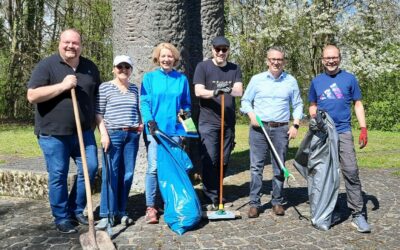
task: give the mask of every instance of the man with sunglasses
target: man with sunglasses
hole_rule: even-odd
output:
[[[98,167],[96,142],[94,135],[96,97],[100,83],[100,76],[97,66],[91,61],[81,56],[81,37],[78,31],[74,29],[67,29],[61,33],[58,49],[58,53],[40,61],[35,68],[28,83],[27,99],[30,103],[35,104],[35,133],[46,161],[48,177],[49,201],[56,228],[59,232],[68,234],[77,232],[76,226],[78,222],[87,225],[87,219],[83,214],[86,204],[86,196],[81,156],[71,96],[71,89],[75,88],[79,107],[81,123],[90,180],[93,181]],[[67,182],[70,158],[77,164],[77,178],[69,194]]]
[[[260,198],[262,186],[264,165],[269,154],[272,162],[273,175],[272,182],[272,200],[271,198],[272,209],[275,215],[282,216],[286,213],[283,206],[283,194],[284,174],[275,158],[267,139],[258,123],[256,119],[256,115],[261,119],[268,134],[282,162],[284,163],[290,139],[296,138],[300,120],[303,113],[303,104],[296,79],[292,76],[284,71],[284,67],[286,63],[284,50],[280,47],[271,47],[267,52],[266,62],[268,67],[268,71],[256,75],[252,77],[241,100],[241,112],[248,115],[250,119],[249,139],[250,149],[250,169],[251,173],[250,194],[250,208],[248,214],[248,218],[257,218],[260,212],[261,202]],[[293,125],[289,127],[290,114],[291,110],[292,106]]]
[[[221,95],[224,95],[224,107],[225,111],[224,132],[224,172],[225,174],[231,152],[234,148],[235,130],[235,124],[236,120],[235,115],[235,97],[241,96],[243,92],[242,83],[242,74],[239,66],[233,63],[227,61],[230,51],[230,43],[224,36],[217,36],[211,41],[213,58],[199,63],[196,68],[193,81],[195,88],[195,94],[199,99],[200,113],[199,115],[198,126],[201,142],[201,157],[203,165],[202,174],[203,188],[203,192],[205,196],[205,207],[209,210],[214,210],[218,209],[218,196],[220,168],[220,143],[221,121]]]
[[[361,131],[359,138],[360,148],[364,148],[367,144],[367,132],[364,108],[361,99],[362,98],[360,88],[356,77],[352,74],[340,69],[341,55],[339,48],[333,45],[328,45],[323,49],[322,62],[325,72],[317,76],[311,81],[311,85],[309,91],[309,99],[310,103],[309,112],[311,117],[315,117],[318,109],[324,110],[330,115],[334,122],[339,136],[339,159],[342,173],[344,178],[347,196],[347,204],[352,212],[352,224],[359,232],[366,233],[372,231],[362,212],[364,203],[363,201],[361,183],[359,176],[359,171],[356,158],[352,133],[351,128],[351,103],[354,103],[354,109]]]

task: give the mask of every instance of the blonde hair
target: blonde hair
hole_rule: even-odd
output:
[[[171,51],[174,58],[175,59],[174,64],[173,66],[177,66],[179,62],[180,58],[180,53],[176,47],[173,44],[169,43],[160,43],[153,51],[152,56],[152,60],[154,64],[159,65],[159,63],[160,51],[163,49],[167,49]]]

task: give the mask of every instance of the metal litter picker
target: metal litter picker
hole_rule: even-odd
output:
[[[263,123],[259,117],[260,116],[256,115],[256,119],[263,132],[266,137],[274,156],[281,170],[283,171],[285,179],[286,179],[290,178],[295,179],[294,177],[285,166],[279,156],[268,134],[264,127]]]
[[[108,220],[106,229],[109,236],[112,237],[113,233],[112,232],[112,224],[113,224],[110,211],[110,189],[112,188],[111,183],[110,174],[111,162],[109,154],[103,149],[103,154],[105,165],[105,171],[101,174],[106,174],[106,181],[107,185],[106,189],[107,203],[107,213],[108,211],[107,218]]]
[[[207,210],[206,215],[209,220],[216,220],[231,219],[240,218],[240,212],[238,211],[233,212],[231,211],[227,211],[224,209],[223,198],[223,177],[224,170],[223,172],[224,164],[224,120],[225,106],[224,102],[225,97],[223,93],[221,96],[221,117],[220,150],[220,184],[219,189],[220,187],[219,196],[219,206],[217,211],[208,211]]]
[[[86,196],[87,200],[88,220],[89,221],[88,232],[81,234],[79,238],[83,250],[96,249],[106,249],[111,250],[115,249],[115,247],[109,236],[106,232],[102,231],[95,231],[94,224],[93,212],[90,183],[88,170],[85,150],[80,119],[79,114],[78,105],[76,96],[75,89],[71,89],[71,94],[73,105],[74,114],[76,123],[77,130],[82,161],[83,170],[85,183]]]

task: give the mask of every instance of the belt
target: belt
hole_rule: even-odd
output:
[[[288,122],[265,122],[266,125],[272,127],[278,127],[288,125]]]
[[[139,127],[127,127],[123,128],[118,128],[114,130],[119,130],[131,132],[137,132],[139,131]]]

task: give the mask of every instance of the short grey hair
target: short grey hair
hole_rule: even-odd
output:
[[[285,59],[286,57],[286,53],[285,49],[281,46],[274,46],[270,47],[267,51],[266,56],[272,51],[277,51],[281,52],[284,56]]]

